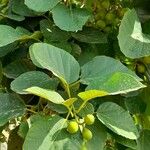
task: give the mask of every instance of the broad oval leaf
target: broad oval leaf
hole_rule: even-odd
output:
[[[99,79],[95,79],[95,81],[91,82],[86,89],[87,90],[91,90],[95,89],[96,90],[105,91],[112,95],[121,94],[125,94],[129,92],[138,90],[142,88],[143,88],[147,87],[144,85],[136,79],[136,78],[129,74],[120,72],[117,72],[112,75],[112,76],[108,78],[104,78],[100,80]]]
[[[72,55],[71,55],[65,51],[61,49],[45,43],[34,43],[30,48],[30,56],[34,64],[38,66],[49,70],[53,72],[52,73],[60,79],[63,80],[67,81],[67,83],[71,83],[76,81],[79,77],[80,67],[78,63]]]
[[[138,131],[134,123],[132,118],[128,112],[118,105],[112,102],[106,102],[102,104],[101,104],[97,111],[97,116],[100,121],[110,129],[117,134],[130,139],[136,139],[140,136],[139,135]]]
[[[38,71],[29,71],[31,72],[27,72],[22,74],[13,81],[11,83],[11,89],[17,93],[22,94],[29,94],[24,90],[31,87],[36,86],[47,89],[52,89],[50,90],[56,89],[54,88],[58,85],[57,84],[56,80],[52,79],[46,74],[42,72]]]
[[[3,68],[3,73],[6,77],[14,79],[23,73],[37,69],[36,68],[33,64],[33,63],[27,59],[18,59],[20,60],[16,60],[12,62]]]
[[[137,141],[137,150],[149,150],[150,144],[149,140],[150,138],[150,131],[148,130],[143,130],[141,133],[141,135]]]
[[[22,99],[18,97],[15,95],[7,93],[0,93],[0,126],[2,126],[10,120],[17,117],[24,115],[26,109],[25,105],[22,100]]]
[[[38,87],[31,87],[24,90],[25,91],[29,93],[29,94],[33,94],[41,97],[54,103],[59,104],[63,103],[64,101],[64,100],[61,96],[61,95],[56,92],[51,90],[45,89]]]
[[[107,40],[107,36],[99,30],[97,29],[96,29],[89,27],[85,27],[87,28],[83,28],[83,30],[76,33],[72,33],[71,35],[77,40],[85,43],[98,44],[102,43],[106,43],[108,42]]]
[[[60,29],[68,31],[73,31],[82,30],[83,25],[86,23],[89,18],[91,14],[85,9],[81,8],[73,8],[71,9],[62,4],[57,5],[53,10],[52,8],[52,13],[54,21],[54,22]]]
[[[95,123],[92,125],[88,126],[88,130],[89,128],[93,134],[93,136],[91,140],[87,142],[87,150],[103,150],[106,143],[107,137],[107,132],[104,126],[103,127],[103,123],[102,125],[99,120],[95,120]]]
[[[30,150],[28,149],[37,150],[69,150],[71,147],[72,149],[73,150],[78,150],[81,148],[82,140],[81,136],[79,133],[73,134],[68,133],[66,129],[66,120],[58,116],[53,116],[55,117],[44,117],[40,119],[39,119],[34,123],[32,125],[28,132],[23,146],[23,150]]]
[[[4,25],[0,25],[0,47],[3,47],[16,41],[19,40],[20,36],[21,37],[20,33],[15,30],[15,29],[10,26]]]
[[[38,12],[45,12],[52,9],[53,8],[61,1],[59,0],[25,0],[25,5],[27,5],[29,9],[30,7],[30,9],[35,11]]]
[[[109,79],[114,73],[119,72],[127,73],[132,75],[140,81],[142,80],[135,74],[135,73],[130,70],[119,61],[114,59],[114,58],[109,57],[105,56],[97,56],[94,58],[89,62],[84,65],[83,66],[81,69],[81,82],[85,84],[89,84],[91,82],[96,80],[100,80]]]
[[[16,0],[13,0],[11,3],[12,11],[16,14],[20,15],[21,16],[28,16],[28,17],[32,16],[36,16],[36,13],[28,8],[24,3],[24,0],[18,0],[20,1]]]
[[[124,55],[131,58],[138,58],[150,55],[150,36],[142,33],[142,29],[141,24],[137,15],[136,11],[133,9],[131,10],[129,10],[124,16],[119,29],[119,33],[118,37],[119,43],[120,48]]]

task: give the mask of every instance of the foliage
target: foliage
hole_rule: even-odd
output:
[[[141,18],[138,11],[134,7],[134,3],[130,0],[46,0],[0,0],[0,141],[3,142],[7,141],[9,150],[16,145],[19,147],[15,149],[32,150],[109,150],[147,150],[150,144],[148,140],[150,136],[150,100],[149,96],[150,88],[150,20]],[[4,136],[7,131],[10,136],[8,139]],[[13,130],[9,129],[11,125],[15,126]],[[15,141],[13,145],[12,139]]]

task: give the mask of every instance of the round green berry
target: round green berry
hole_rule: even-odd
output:
[[[96,24],[97,27],[103,29],[105,28],[106,24],[103,20],[98,20]]]
[[[94,123],[95,119],[94,115],[90,114],[88,114],[88,115],[84,117],[84,122],[88,125],[92,125]]]
[[[138,64],[137,66],[137,70],[138,72],[143,74],[144,72],[145,74],[146,69],[144,65],[142,64]]]
[[[103,8],[108,9],[109,9],[110,5],[110,4],[109,0],[104,0],[101,4]]]
[[[120,21],[120,19],[119,18],[115,18],[114,23],[113,21],[114,26],[115,26],[119,25]]]
[[[82,132],[82,135],[84,139],[88,141],[88,140],[92,139],[92,135],[93,136],[91,131],[87,128],[84,128]]]
[[[145,58],[144,56],[143,61],[145,64],[150,64],[150,56],[146,57]]]
[[[98,11],[98,12],[95,16],[95,18],[96,20],[100,19],[104,19],[106,14],[106,11],[102,9]]]
[[[82,145],[81,150],[87,150],[86,146],[84,145]]]
[[[68,123],[67,130],[68,132],[72,134],[77,132],[79,128],[78,123],[75,121],[71,121]]]
[[[130,9],[126,8],[122,8],[119,12],[119,16],[122,17],[123,17],[125,13]]]
[[[104,32],[109,33],[111,32],[112,28],[109,26],[108,26],[104,28]]]
[[[106,14],[105,18],[107,23],[113,23],[115,19],[115,14],[110,12]]]

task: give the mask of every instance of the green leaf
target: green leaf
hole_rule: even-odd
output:
[[[142,88],[143,88],[147,87],[140,82],[134,77],[132,75],[125,73],[117,72],[115,73],[111,76],[112,77],[106,78],[104,76],[104,78],[100,80],[101,79],[95,79],[95,81],[91,82],[87,88],[86,89],[86,90],[90,90],[94,89],[96,90],[105,91],[111,95],[122,94],[126,94],[128,92],[134,91],[138,90]]]
[[[23,146],[23,150],[30,150],[28,149],[37,150],[70,150],[70,148],[73,150],[79,150],[81,146],[82,140],[82,139],[79,133],[73,134],[73,135],[67,132],[65,126],[66,128],[66,120],[61,118],[57,116],[53,116],[55,117],[48,117],[46,118],[44,117],[40,119],[34,123],[33,124],[29,130],[28,134],[27,135]]]
[[[149,140],[150,138],[150,131],[148,130],[143,130],[143,132],[142,132],[140,137],[137,141],[137,150],[149,150],[150,144]]]
[[[29,129],[29,126],[27,121],[25,122],[21,122],[20,127],[19,125],[18,135],[24,139],[25,139],[26,136]]]
[[[136,78],[137,78],[140,82],[141,80],[135,73],[130,70],[119,61],[114,59],[114,58],[109,57],[105,56],[97,56],[94,58],[89,62],[84,65],[83,66],[81,69],[81,83],[85,84],[89,84],[89,83],[98,79],[99,80],[109,79],[113,74],[117,72],[121,72],[130,74]]]
[[[128,112],[118,105],[112,102],[106,102],[102,104],[101,104],[97,111],[97,116],[100,121],[110,129],[117,134],[130,139],[137,139],[139,136],[138,130],[137,130],[136,126],[135,126],[132,118]]]
[[[57,5],[53,10],[52,8],[52,13],[54,21],[54,22],[60,29],[68,31],[73,31],[82,30],[83,25],[86,23],[90,16],[90,14],[87,10],[82,8],[83,9],[79,8],[69,8],[62,4]]]
[[[98,90],[87,90],[89,91],[81,92],[77,95],[83,100],[86,101],[93,99],[97,97],[107,96],[109,94],[107,92]]]
[[[22,36],[17,32],[15,32],[17,31],[13,28],[9,26],[5,25],[0,25],[0,47],[2,47],[12,43],[18,40],[20,40],[18,39]]]
[[[11,83],[11,89],[17,93],[22,94],[29,94],[25,91],[24,91],[25,89],[35,86],[43,88],[48,89],[54,90],[57,85],[57,82],[53,79],[51,78],[46,74],[42,72],[38,71],[29,71],[31,72],[27,72],[22,74],[17,78],[13,81]]]
[[[22,116],[25,112],[25,106],[22,100],[23,99],[21,99],[18,97],[12,94],[2,93],[0,93],[0,126],[2,126],[10,120],[17,117]]]
[[[59,29],[58,27],[54,26],[54,24],[49,22],[49,21],[45,19],[40,21],[40,26],[41,32],[42,32],[45,39],[43,40],[47,40],[45,41],[49,43],[54,42],[62,42],[69,41],[67,40],[71,37],[70,33],[67,32]]]
[[[137,146],[137,144],[135,140],[132,140],[128,139],[116,134],[113,134],[113,138],[117,141],[116,142],[121,144],[132,149],[135,149],[136,150]]]
[[[15,41],[15,42],[2,47],[0,47],[0,57],[2,57],[6,55],[10,52],[16,49],[18,44],[18,41]]]
[[[125,101],[125,105],[128,111],[132,114],[140,114],[144,113],[146,109],[148,106],[146,106],[146,104],[139,95],[138,96],[130,97],[128,97],[124,99]]]
[[[48,44],[44,43],[34,43],[30,48],[30,56],[34,64],[40,67],[41,66],[42,68],[50,70],[56,76],[61,80],[65,81],[63,82],[71,83],[76,81],[79,77],[80,67],[78,63],[73,56],[63,50]]]
[[[25,0],[25,5],[27,5],[30,9],[35,11],[38,12],[45,12],[54,8],[60,1],[61,0],[43,0],[45,1],[41,0]]]
[[[94,112],[94,107],[91,103],[87,102],[86,103],[81,109],[78,113],[78,115],[82,117],[82,118],[89,114],[93,114]],[[78,100],[74,102],[74,106],[77,111],[84,102],[83,100],[79,99]]]
[[[137,15],[136,11],[133,9],[131,10],[129,10],[124,16],[119,29],[119,36],[118,34],[119,45],[122,52],[125,56],[132,58],[138,58],[150,55],[150,36],[142,33],[142,29],[141,24]]]
[[[48,108],[60,114],[66,114],[68,112],[68,108],[65,106],[61,104],[57,104],[50,102],[48,102],[47,108]]]
[[[33,94],[41,97],[54,103],[59,104],[63,103],[64,101],[65,100],[61,97],[62,96],[57,93],[57,92],[46,89],[45,89],[38,87],[31,87],[24,90],[25,91],[29,93],[29,94]]]
[[[12,0],[14,1],[11,1],[11,5],[12,11],[16,14],[23,16],[28,16],[28,17],[32,16],[36,16],[36,13],[28,8],[24,3],[24,0],[18,0],[20,1],[16,0]]]
[[[103,150],[103,149],[105,145],[105,143],[107,139],[107,133],[103,125],[97,120],[96,120],[94,124],[90,126],[88,126],[88,130],[89,128],[93,134],[93,136],[91,140],[87,142],[87,149],[90,150]]]
[[[3,75],[3,71],[2,62],[0,60],[0,83],[1,83]]]
[[[3,68],[3,73],[6,77],[14,79],[16,78],[23,73],[37,69],[36,68],[32,63],[32,62],[27,59],[18,59],[20,60],[16,60],[9,64]]]
[[[99,30],[93,28],[87,27],[88,28],[83,28],[83,30],[76,33],[72,33],[71,35],[77,40],[82,42],[94,44],[107,43],[107,36]]]

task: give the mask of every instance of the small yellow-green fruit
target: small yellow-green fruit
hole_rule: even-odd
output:
[[[104,32],[109,33],[111,32],[112,28],[108,26],[104,28]]]
[[[114,26],[115,26],[119,25],[120,21],[120,19],[119,18],[115,18],[114,23],[113,21]]]
[[[146,57],[145,58],[144,56],[143,61],[145,64],[150,64],[150,56]]]
[[[110,12],[106,14],[105,18],[107,23],[113,23],[115,19],[115,14]]]
[[[95,119],[94,115],[90,114],[88,114],[88,115],[84,117],[84,122],[88,125],[92,125],[94,123]]]
[[[79,128],[78,123],[75,121],[71,121],[68,123],[67,130],[68,132],[72,134],[77,132]]]
[[[84,145],[82,145],[81,150],[87,150],[86,146]]]
[[[128,10],[130,9],[126,8],[122,8],[119,12],[119,16],[121,17],[125,16],[124,15],[127,11]]]
[[[96,26],[102,29],[104,29],[106,25],[106,23],[102,20],[98,20],[96,24]]]
[[[109,0],[104,0],[101,4],[103,8],[108,9],[110,7],[110,3]]]
[[[95,18],[96,20],[100,19],[104,19],[107,12],[103,9],[101,9],[101,11],[100,9],[96,15],[95,14]]]
[[[84,139],[88,141],[88,140],[92,139],[92,135],[93,136],[91,131],[87,128],[84,128],[82,132],[82,135]]]
[[[145,73],[146,69],[144,65],[140,64],[138,64],[137,67],[137,71],[140,73]]]

